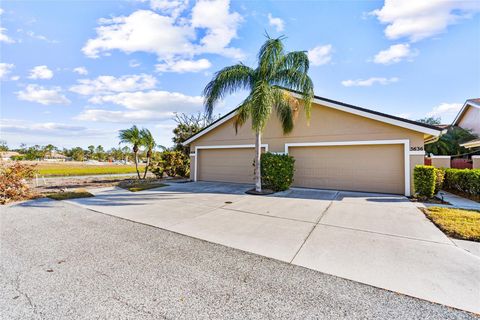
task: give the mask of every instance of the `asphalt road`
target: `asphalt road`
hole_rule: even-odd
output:
[[[473,319],[474,315],[442,306],[274,260],[184,236],[167,231],[94,212],[65,203],[48,200],[38,200],[0,209],[0,318],[5,319],[396,319]]]

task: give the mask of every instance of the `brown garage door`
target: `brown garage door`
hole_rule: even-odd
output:
[[[232,182],[239,183],[254,183],[254,170],[253,163],[255,155],[254,148],[233,148],[231,149],[202,149],[198,151],[198,171],[197,180],[210,181]]]
[[[365,145],[361,146],[331,146],[309,147],[290,147],[289,152],[296,160],[295,165],[294,186],[313,188],[318,188],[359,191],[404,194],[404,150],[403,145]]]

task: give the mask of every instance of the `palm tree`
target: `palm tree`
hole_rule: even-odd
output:
[[[121,130],[119,131],[119,135],[120,143],[127,143],[132,145],[132,147],[134,155],[134,160],[138,178],[141,179],[140,173],[138,169],[138,154],[139,148],[142,144],[142,138],[141,131],[136,127],[138,126],[134,125],[129,129]]]
[[[151,132],[147,129],[143,128],[140,132],[141,140],[142,140],[142,144],[146,149],[146,157],[147,161],[143,177],[144,180],[146,177],[147,173],[150,163],[153,151],[156,146],[156,143]]]
[[[309,120],[310,116],[311,102],[313,98],[313,83],[308,75],[309,63],[308,57],[305,51],[298,51],[285,53],[282,41],[283,37],[271,39],[267,34],[267,39],[258,53],[258,66],[254,69],[241,63],[224,68],[216,73],[213,78],[204,89],[204,103],[206,113],[211,117],[215,104],[226,95],[239,90],[248,90],[249,94],[241,104],[236,112],[234,124],[236,130],[251,117],[252,128],[255,133],[255,191],[262,192],[260,164],[261,150],[261,135],[273,111],[277,114],[282,126],[285,135],[293,130],[293,115],[296,101],[289,92],[282,89],[284,88],[301,92],[304,109]]]

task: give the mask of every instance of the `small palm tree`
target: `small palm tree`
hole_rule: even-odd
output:
[[[142,144],[142,138],[141,131],[136,127],[138,126],[134,125],[129,129],[121,130],[119,131],[119,135],[120,143],[124,143],[131,144],[134,155],[134,160],[138,178],[141,179],[140,173],[138,167],[138,154],[139,148]]]
[[[284,37],[272,39],[267,34],[267,40],[260,49],[258,56],[258,66],[254,69],[241,63],[227,67],[217,72],[204,89],[204,102],[206,113],[211,117],[215,104],[226,95],[242,89],[250,91],[248,95],[238,108],[234,124],[236,130],[251,118],[252,128],[255,133],[255,191],[262,192],[260,164],[261,150],[261,134],[274,110],[277,115],[283,128],[284,134],[291,132],[293,128],[293,115],[297,100],[292,97],[288,91],[282,90],[282,87],[301,92],[304,107],[308,120],[310,116],[311,102],[313,98],[313,83],[308,75],[309,61],[306,52],[300,51],[285,53],[282,41]]]
[[[143,177],[143,179],[145,179],[147,174],[148,169],[150,164],[153,151],[156,146],[156,143],[151,132],[147,129],[143,128],[140,132],[142,143],[142,144],[146,149],[146,157],[147,161]]]

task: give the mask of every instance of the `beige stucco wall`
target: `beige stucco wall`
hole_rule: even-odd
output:
[[[424,147],[424,138],[422,133],[399,127],[334,109],[314,104],[312,108],[310,123],[308,125],[305,114],[301,109],[298,113],[293,131],[287,135],[283,135],[280,123],[274,114],[268,123],[263,134],[262,143],[269,145],[269,152],[283,152],[285,143],[304,142],[348,141],[409,139],[411,147]],[[254,135],[252,131],[250,121],[241,127],[236,135],[233,125],[233,119],[231,119],[191,143],[191,151],[198,145],[217,145],[254,144]]]
[[[470,129],[474,133],[480,135],[480,108],[472,107],[473,106],[468,106],[460,120],[457,122],[458,126],[459,126],[465,129]]]
[[[451,157],[449,156],[431,156],[432,166],[439,168],[450,168],[451,166]]]
[[[480,169],[480,156],[472,156],[473,168],[476,169]]]

